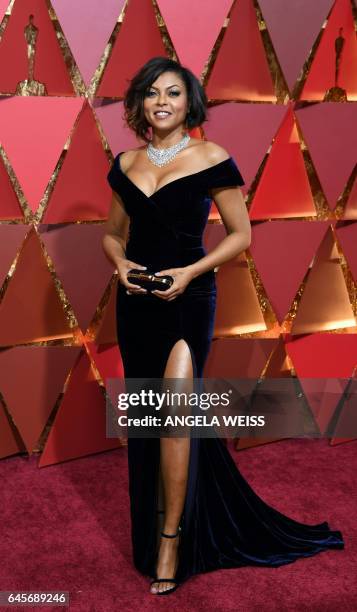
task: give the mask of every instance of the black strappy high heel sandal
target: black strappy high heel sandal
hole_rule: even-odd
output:
[[[151,585],[157,582],[170,582],[175,583],[173,587],[154,593],[152,594],[159,595],[163,595],[170,594],[178,588],[179,584],[178,580],[174,577],[170,578],[158,578],[156,573],[155,577],[150,583]],[[178,536],[182,530],[180,524],[177,531],[175,534],[167,534],[161,531],[161,536],[168,538],[174,538]],[[178,560],[177,558],[175,572],[177,571]],[[180,542],[176,553],[179,554],[179,550]]]

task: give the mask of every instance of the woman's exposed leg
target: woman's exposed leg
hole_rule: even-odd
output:
[[[190,443],[190,437],[173,438],[161,437],[160,442],[160,461],[165,503],[164,508],[165,512],[162,530],[166,533],[173,534],[177,532],[184,506],[187,486]],[[190,381],[193,377],[192,359],[189,347],[184,339],[179,339],[171,350],[164,373],[164,378],[181,378]],[[175,573],[179,538],[170,538],[160,537],[160,542],[157,572],[157,577],[173,577]],[[172,582],[152,583],[151,591],[155,592],[169,589],[173,586]],[[185,391],[190,392],[193,386],[186,383]]]

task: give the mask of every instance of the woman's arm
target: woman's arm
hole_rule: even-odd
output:
[[[126,258],[125,250],[129,231],[130,219],[125,210],[124,205],[119,195],[113,190],[111,206],[105,227],[105,231],[102,242],[103,248],[107,256],[115,265],[118,271],[119,281],[128,289],[135,293],[147,293],[147,291],[138,285],[131,283],[127,280],[127,273],[131,268],[146,269],[146,266],[143,266]]]
[[[237,186],[230,187],[222,187],[211,189],[210,193],[216,204],[227,232],[227,236],[208,254],[196,262],[188,266],[193,278],[230,260],[249,247],[251,240],[251,227],[248,213],[241,189]]]
[[[117,266],[125,257],[125,249],[128,236],[129,226],[129,219],[119,195],[116,192],[112,191],[112,196],[111,205],[107,221],[105,225],[105,232],[102,243],[103,244],[103,248],[108,258]]]
[[[194,278],[205,272],[210,270],[235,257],[249,246],[251,241],[251,229],[249,217],[244,200],[243,194],[238,186],[231,187],[221,187],[212,189],[211,194],[215,201],[222,217],[227,233],[223,240],[209,253],[197,261],[193,263],[180,268],[168,269],[157,272],[158,275],[169,274],[174,276],[175,281],[168,291],[162,291],[156,290],[151,292],[165,300],[170,301],[174,299],[185,290],[188,283]]]

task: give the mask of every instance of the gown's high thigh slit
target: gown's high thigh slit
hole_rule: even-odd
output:
[[[182,522],[177,580],[182,581],[192,575],[217,569],[249,565],[273,567],[293,562],[300,557],[307,557],[330,548],[342,549],[344,545],[341,531],[331,531],[327,522],[311,525],[300,523],[282,514],[264,502],[253,490],[241,474],[224,443],[219,437],[201,438],[191,436],[190,441],[188,476]],[[243,185],[244,181],[232,157],[200,171],[174,180],[160,188],[151,196],[146,196],[122,170],[118,153],[108,174],[108,180],[113,190],[118,193],[130,218],[129,236],[126,248],[126,257],[153,272],[188,265],[202,258],[206,253],[202,243],[202,235],[207,222],[212,200],[209,195],[209,188]],[[169,302],[151,294],[128,295],[123,284],[118,284],[116,308],[118,342],[123,362],[125,378],[163,378],[170,351],[178,340],[185,339],[190,349],[194,379],[201,380],[213,335],[216,301],[215,271],[210,270],[195,278],[188,284],[184,292]],[[128,463],[132,548],[134,565],[142,573],[154,578],[159,525],[160,495],[160,439],[128,437]]]
[[[180,351],[176,358],[179,368],[171,368],[167,374],[165,371],[161,387],[161,391],[169,389],[172,391],[192,393],[193,387],[192,381],[195,377],[196,371],[196,367],[194,355],[192,349],[189,344],[184,338],[180,338],[179,340],[175,341],[174,345],[171,347],[169,357],[171,357],[173,350],[177,347],[179,343],[183,341],[185,346],[188,350],[188,359],[186,362],[186,357],[181,357]],[[157,481],[158,490],[157,501],[157,512],[163,515],[158,516],[157,533],[157,549],[159,548],[160,540],[160,531],[163,530],[165,507],[165,492],[164,481],[162,478],[161,487],[161,496],[159,484]],[[182,371],[185,372],[183,384],[181,380],[177,386],[173,380],[173,377],[182,377]],[[182,526],[185,515],[185,509],[182,509],[179,525]],[[165,417],[166,414],[175,413],[175,409],[167,412],[163,409],[161,416]],[[189,470],[189,466],[187,466],[186,476],[188,481]],[[187,485],[187,481],[186,484],[184,499],[186,499]],[[169,379],[170,385],[165,385],[166,379]],[[162,455],[159,462],[159,469],[160,471]],[[185,408],[184,414],[191,412]],[[187,365],[189,370],[189,375],[187,375]],[[168,357],[166,364],[168,366],[169,360]],[[190,444],[190,439],[187,443]],[[160,445],[162,443],[160,438]]]

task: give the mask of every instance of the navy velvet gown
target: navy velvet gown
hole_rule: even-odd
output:
[[[183,516],[178,568],[176,576],[180,582],[192,575],[217,569],[249,565],[274,567],[333,548],[344,548],[341,531],[331,531],[327,522],[313,525],[302,524],[282,514],[265,503],[253,490],[242,476],[228,450],[219,437],[191,438],[188,482]],[[126,257],[154,272],[173,267],[185,266],[203,257],[206,253],[201,241],[211,206],[210,188],[243,185],[244,181],[232,156],[208,168],[168,182],[148,198],[121,169],[119,152],[108,174],[109,184],[119,195],[130,218],[129,238],[126,247]],[[123,285],[119,282],[116,303],[118,341],[123,361],[125,378],[162,378],[171,347],[182,337],[187,343],[191,353],[194,377],[201,378],[213,335],[216,300],[215,272],[211,270],[193,279],[181,295],[169,302],[150,294],[128,295]],[[147,439],[128,437],[128,459],[132,546],[134,565],[142,573],[154,578],[158,533],[160,442],[159,437]]]

